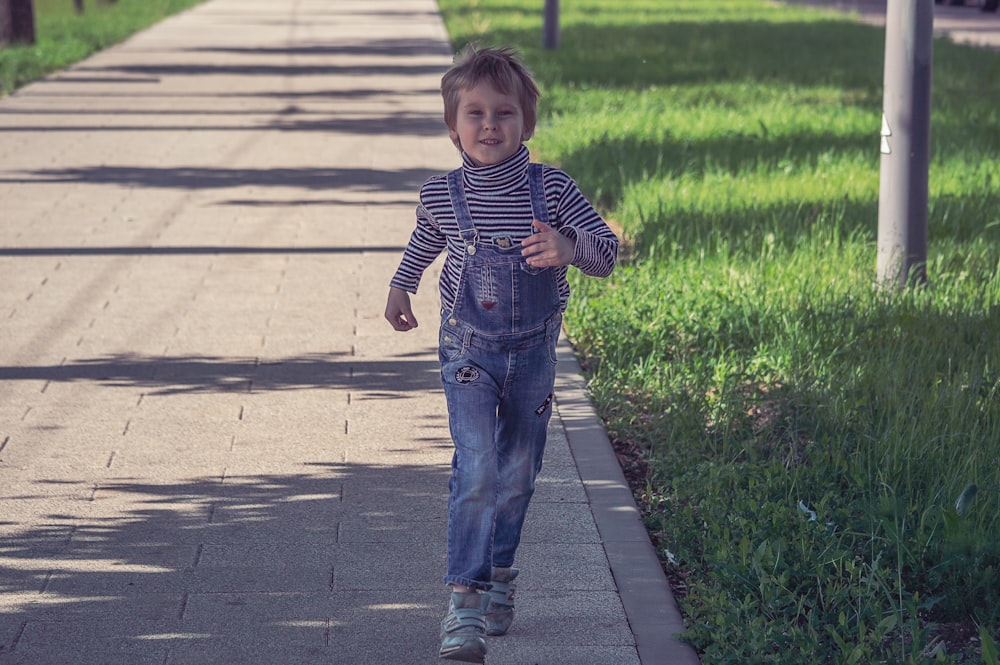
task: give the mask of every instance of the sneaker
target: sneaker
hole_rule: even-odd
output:
[[[483,599],[478,591],[452,592],[448,612],[441,624],[441,645],[439,653],[441,658],[473,663],[484,663],[487,650],[485,638],[485,622],[483,616]]]
[[[490,636],[501,636],[507,633],[514,619],[514,595],[516,588],[514,581],[520,570],[513,568],[494,568],[491,582],[492,586],[490,590],[483,594],[484,614],[486,626],[486,634]]]

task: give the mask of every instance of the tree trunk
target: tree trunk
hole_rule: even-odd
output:
[[[0,0],[0,47],[19,44],[35,44],[34,12],[32,0]]]

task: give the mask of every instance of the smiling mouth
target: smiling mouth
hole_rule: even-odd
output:
[[[491,146],[498,145],[502,142],[501,141],[496,139],[485,139],[479,142],[483,144]]]

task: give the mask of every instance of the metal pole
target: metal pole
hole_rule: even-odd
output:
[[[559,0],[545,0],[544,11],[543,48],[548,49],[554,49],[558,47],[559,39]]]
[[[931,77],[932,61],[933,0],[887,0],[886,31],[879,201],[877,279],[884,288],[902,288],[908,284],[926,282]]]

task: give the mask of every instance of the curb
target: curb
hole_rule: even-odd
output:
[[[605,552],[643,665],[697,665],[701,662],[694,649],[677,636],[685,631],[683,619],[642,520],[640,513],[605,430],[591,403],[579,363],[569,343],[564,338],[558,343],[559,367],[556,384],[558,414],[566,434],[569,447],[582,480]]]

